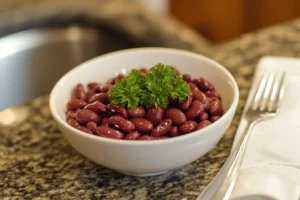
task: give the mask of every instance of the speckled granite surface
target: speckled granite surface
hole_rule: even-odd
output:
[[[125,176],[114,172],[93,163],[73,150],[58,130],[50,114],[48,107],[48,96],[36,99],[27,105],[29,112],[29,118],[15,127],[0,127],[0,199],[195,199],[198,195],[217,173],[229,154],[235,130],[251,84],[251,78],[258,60],[265,55],[274,55],[298,57],[300,53],[300,19],[285,24],[281,24],[255,33],[246,35],[230,42],[213,47],[204,47],[210,49],[204,53],[226,66],[232,73],[240,86],[240,101],[236,116],[230,128],[217,146],[206,155],[198,160],[180,169],[158,176],[141,178]],[[193,46],[186,47],[179,38],[183,37],[178,33],[175,38],[169,37],[159,46],[169,46],[179,48],[183,44],[184,48],[193,51],[200,52],[203,47],[196,41]],[[184,41],[194,42],[196,35],[190,37],[186,36]],[[135,35],[128,31],[129,36]],[[172,46],[175,42],[178,46]]]

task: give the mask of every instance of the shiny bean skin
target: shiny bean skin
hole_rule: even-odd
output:
[[[75,119],[76,117],[76,111],[71,110],[67,112],[67,118],[66,116],[67,120],[71,119]]]
[[[77,99],[81,100],[85,100],[85,94],[84,89],[82,84],[77,84],[74,89],[73,94],[74,98]]]
[[[219,99],[220,101],[221,99],[221,98],[220,94],[215,91],[206,91],[205,94],[207,97],[215,97]]]
[[[96,123],[91,121],[89,122],[88,122],[86,126],[87,126],[88,130],[89,129],[94,133],[98,132],[97,131],[97,127],[98,127]]]
[[[191,91],[195,90],[199,90],[199,89],[196,85],[195,83],[191,82],[188,83],[188,84],[190,88]]]
[[[146,119],[152,122],[154,126],[160,123],[163,119],[164,113],[164,109],[162,108],[153,108],[155,107],[151,108],[146,112],[145,120]]]
[[[79,122],[75,119],[69,119],[67,122],[68,124],[75,128],[80,125]]]
[[[85,101],[88,102],[89,102],[89,99],[96,93],[94,91],[90,90],[87,92],[86,91],[85,97]]]
[[[210,119],[210,120],[212,123],[218,120],[219,118],[220,120],[220,116],[212,116]]]
[[[101,113],[102,114],[107,113],[107,106],[102,103],[99,101],[95,101],[95,102],[88,104],[83,108],[89,110],[90,110],[97,113]]]
[[[114,85],[110,84],[107,84],[103,86],[102,91],[104,93],[108,93],[110,90]]]
[[[135,108],[131,108],[127,110],[128,115],[132,118],[143,118],[145,115],[145,109],[142,107],[137,107]]]
[[[112,79],[111,84],[113,84],[113,86],[116,82],[116,80],[119,80],[125,77],[125,76],[126,75],[120,74],[118,76]]]
[[[116,114],[126,119],[128,119],[128,116],[127,111],[123,106],[119,105],[112,104],[108,104],[107,107],[108,110],[114,114]]]
[[[211,102],[210,105],[209,112],[211,115],[215,115],[220,116],[224,113],[223,112],[222,106],[220,100],[217,99],[217,100]]]
[[[121,130],[125,132],[130,132],[134,130],[135,130],[136,127],[135,127],[134,123],[119,116],[113,116],[108,119],[109,126],[110,125],[116,127],[116,128]]]
[[[178,129],[178,127],[177,126],[173,126],[170,131],[170,135],[171,137],[175,137],[180,136]]]
[[[77,99],[73,99],[69,101],[67,105],[68,110],[74,110],[80,108],[82,108],[88,104],[84,101]]]
[[[102,117],[101,125],[104,126],[108,126],[109,125],[108,120],[110,118],[105,117],[103,119]]]
[[[153,126],[152,122],[143,118],[134,118],[130,120],[135,126],[137,130],[143,133],[147,133],[151,132],[152,128],[153,130]]]
[[[205,111],[204,110],[204,108],[203,103],[197,100],[194,100],[192,103],[192,104],[191,108],[187,111],[186,115],[187,119],[194,119],[200,116],[201,112]]]
[[[179,104],[179,108],[183,111],[187,111],[190,107],[192,103],[193,99],[193,93],[189,93],[191,94],[185,99],[183,103]]]
[[[127,140],[138,140],[141,136],[141,134],[137,131],[133,131],[131,132],[130,132],[126,135],[124,139]]]
[[[92,103],[96,101],[100,101],[102,103],[106,105],[110,102],[109,94],[107,93],[97,93],[95,94],[89,99],[89,103]]]
[[[102,91],[102,87],[99,83],[93,82],[91,84],[90,82],[87,86],[89,89],[95,93],[101,93]]]
[[[211,90],[209,91],[215,90],[214,86],[209,82],[203,78],[199,78],[194,80],[193,79],[193,83],[195,83],[199,89],[203,91],[206,91]]]
[[[116,130],[116,129],[105,126],[99,126],[97,129],[97,134],[100,136],[108,138],[118,139],[122,139],[124,138],[124,134],[120,131]]]
[[[197,122],[193,120],[189,120],[187,121],[183,124],[180,126],[179,131],[179,132],[184,134],[192,132],[196,129],[197,125]]]
[[[96,122],[94,123],[99,124],[101,120],[99,116],[94,112],[89,110],[78,110],[76,113],[76,119],[79,123],[84,124],[85,124],[91,121]]]
[[[174,124],[176,125],[180,125],[186,122],[186,117],[184,113],[180,110],[176,108],[170,108],[166,110],[166,114],[165,114],[167,118],[171,119]]]
[[[92,134],[92,131],[87,128],[83,126],[78,126],[75,128],[81,131],[85,132],[89,134]]]
[[[184,74],[182,77],[184,81],[189,82],[191,81],[191,76],[188,74]]]
[[[159,136],[157,137],[155,136],[144,135],[142,136],[137,140],[155,140],[166,139],[170,137],[164,136]]]
[[[151,133],[151,136],[161,136],[165,135],[171,130],[172,126],[172,120],[170,119],[165,119],[153,129]]]
[[[202,129],[203,128],[211,124],[212,123],[208,120],[203,120],[205,121],[201,121],[200,124],[199,122],[196,128],[196,130]]]
[[[209,116],[206,112],[202,112],[201,114],[200,112],[199,120],[201,121],[206,120],[210,117]]]
[[[202,92],[198,90],[194,90],[193,93],[193,98],[194,100],[198,100],[203,103],[205,110],[208,110],[210,105],[210,99]]]

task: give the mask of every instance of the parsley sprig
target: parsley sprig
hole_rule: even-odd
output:
[[[136,107],[140,105],[145,106],[150,106],[152,105],[156,107],[167,107],[169,102],[169,98],[176,99],[181,103],[186,99],[190,92],[190,89],[187,83],[183,80],[181,76],[177,76],[175,71],[172,67],[159,63],[152,67],[145,73],[141,74],[138,70],[134,69],[130,73],[127,77],[120,80],[117,80],[115,85],[110,91],[110,99],[113,104],[120,104],[125,107],[132,108]]]

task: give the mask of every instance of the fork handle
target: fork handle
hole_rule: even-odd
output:
[[[236,146],[229,156],[227,160],[217,175],[210,183],[200,195],[196,200],[228,200],[232,192],[238,177],[239,170],[241,165],[247,142],[251,131],[256,122],[257,121],[247,122],[247,123],[239,140]]]

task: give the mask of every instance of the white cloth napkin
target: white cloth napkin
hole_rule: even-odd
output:
[[[285,91],[278,115],[274,118],[261,122],[254,127],[250,136],[244,157],[239,177],[231,198],[233,200],[249,199],[254,200],[258,199],[287,200],[300,200],[300,59],[273,57],[262,57],[258,64],[253,82],[253,85],[257,85],[259,81],[258,78],[264,69],[282,69],[286,71],[285,87]],[[244,121],[242,120],[238,128],[235,142],[237,141],[244,126]],[[255,86],[250,89],[250,95],[253,95],[253,89]]]

